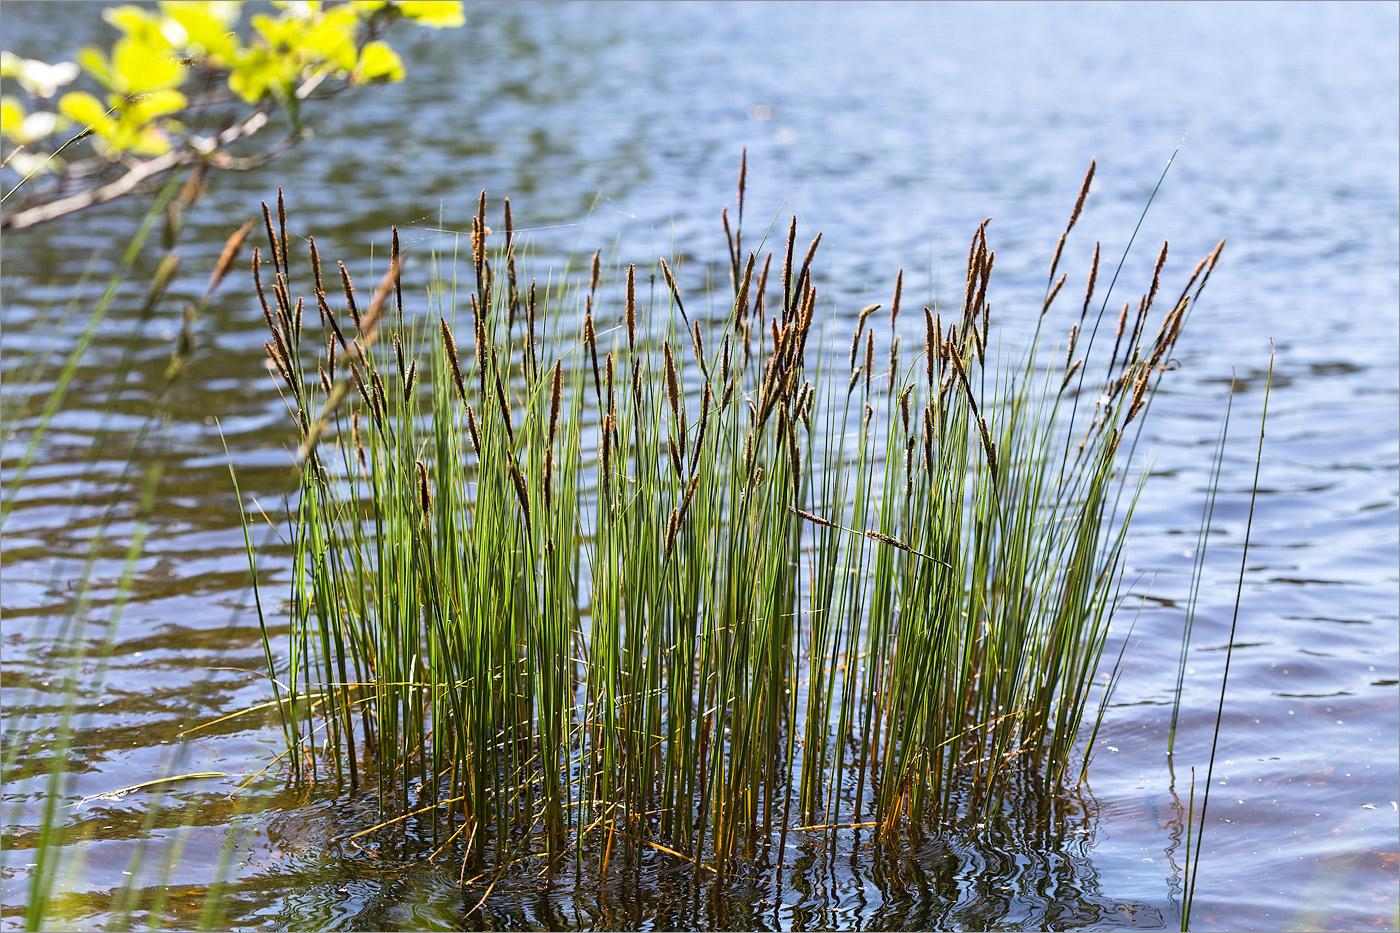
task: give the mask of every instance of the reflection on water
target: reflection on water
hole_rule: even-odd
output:
[[[83,855],[63,916],[88,927],[126,909],[119,888],[174,884],[167,925],[194,925],[227,856],[228,925],[295,928],[584,927],[1176,927],[1190,769],[1203,776],[1231,618],[1269,339],[1278,347],[1269,428],[1194,919],[1200,929],[1348,928],[1394,924],[1397,899],[1397,430],[1397,240],[1400,230],[1397,14],[1392,6],[734,6],[474,5],[466,30],[401,37],[410,80],[318,110],[316,137],[263,171],[219,177],[187,225],[181,275],[150,322],[138,318],[155,251],[144,254],[85,358],[3,528],[3,654],[7,741],[17,705],[30,710],[22,754],[46,761],[65,690],[78,686],[77,738],[67,757],[73,801],[174,773],[229,773],[72,807],[65,840]],[[260,713],[181,733],[267,699],[257,621],[247,610],[246,559],[223,443],[227,442],[250,513],[278,515],[288,488],[286,411],[263,367],[261,318],[245,284],[230,280],[200,324],[197,364],[169,401],[170,419],[132,479],[122,480],[128,447],[168,361],[182,300],[198,298],[224,237],[282,184],[305,233],[362,278],[385,255],[387,226],[398,223],[411,260],[405,283],[422,293],[431,249],[451,250],[482,189],[506,195],[542,269],[594,248],[640,262],[683,249],[696,293],[724,250],[717,223],[740,146],[748,146],[750,230],[793,212],[830,247],[820,271],[842,336],[856,308],[886,298],[894,269],[905,268],[905,301],[931,304],[957,291],[967,236],[986,215],[998,261],[992,301],[1012,341],[1037,309],[1046,262],[1088,158],[1099,159],[1098,181],[1065,266],[1085,270],[1095,236],[1116,262],[1172,146],[1191,131],[1124,267],[1123,282],[1143,282],[1161,239],[1172,241],[1167,275],[1183,277],[1221,235],[1230,240],[1144,438],[1156,455],[1128,560],[1124,675],[1082,800],[1026,803],[1001,824],[943,830],[883,854],[848,830],[834,844],[790,838],[779,877],[774,850],[720,890],[657,851],[599,881],[590,870],[553,877],[524,862],[488,891],[490,877],[459,886],[459,864],[428,862],[409,831],[352,847],[345,838],[379,821],[374,799],[334,800],[281,786],[275,768],[233,800],[235,786],[276,759],[281,737]],[[3,239],[4,483],[9,484],[56,372],[26,369],[24,350],[51,346],[59,363],[139,219],[129,203]],[[1239,394],[1188,672],[1174,767],[1163,756],[1196,523],[1229,380]],[[5,3],[4,48],[52,60],[104,35],[97,6]],[[42,786],[6,785],[1,926],[20,925]],[[97,660],[120,590],[142,472],[159,451],[166,470],[105,671]],[[94,541],[91,602],[73,627],[94,660],[74,671],[57,645],[63,616]],[[127,356],[132,372],[104,420],[114,372]],[[283,570],[267,570],[266,592],[283,593]]]
[[[315,805],[266,821],[266,851],[249,859],[248,870],[255,878],[240,886],[233,912],[254,911],[261,925],[285,928],[392,929],[456,928],[461,929],[824,929],[847,927],[882,929],[947,929],[1162,928],[1167,921],[1157,906],[1115,897],[1091,861],[1096,822],[1091,800],[1040,801],[1027,797],[1016,814],[995,822],[915,835],[891,848],[876,846],[868,832],[811,833],[789,839],[781,874],[776,871],[777,840],[722,882],[665,853],[646,850],[632,863],[614,862],[605,877],[598,877],[596,858],[581,866],[569,863],[551,876],[539,859],[517,862],[505,874],[463,879],[461,866],[449,858],[427,863],[421,855],[433,847],[407,830],[367,845],[344,841],[359,819],[373,819],[372,803],[357,812],[353,803]]]

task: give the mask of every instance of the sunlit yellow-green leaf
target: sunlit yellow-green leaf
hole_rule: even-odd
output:
[[[250,19],[255,28],[272,47],[283,46],[287,48],[294,48],[299,44],[306,31],[306,22],[294,18],[276,17],[266,14],[257,14]]]
[[[113,88],[113,77],[110,64],[105,53],[98,48],[89,46],[82,49],[77,56],[78,62],[93,78],[106,87]]]
[[[360,60],[356,68],[356,75],[363,80],[399,81],[403,78],[404,70],[401,59],[395,51],[382,41],[374,41],[366,44],[361,53]]]
[[[462,26],[465,21],[462,3],[445,0],[403,0],[397,4],[404,17],[431,28],[449,28]]]
[[[158,32],[158,16],[143,8],[132,4],[106,8],[102,14],[103,19],[130,36],[146,32]]]
[[[105,9],[102,16],[114,26],[126,33],[127,37],[143,45],[152,47],[167,46],[182,46],[186,38],[184,31],[177,23],[165,22],[161,16],[146,9],[131,4]]]
[[[207,61],[211,65],[217,67],[232,59],[236,55],[238,41],[225,14],[216,13],[208,2],[179,2],[175,0],[164,0],[160,6],[163,11],[182,26],[187,35],[187,51],[190,57]]]
[[[332,62],[340,71],[350,71],[356,65],[355,31],[359,21],[351,8],[339,7],[326,13],[303,37],[301,45],[314,59]]]
[[[178,91],[168,89],[161,89],[139,95],[129,101],[124,109],[123,120],[129,120],[137,124],[149,122],[159,117],[178,112],[186,106],[187,102],[186,96]]]
[[[176,11],[211,18],[224,28],[230,28],[240,17],[242,4],[233,0],[160,0],[160,7],[165,14],[173,16]]]
[[[432,28],[462,25],[462,3],[365,0],[327,4],[310,0],[283,0],[272,4],[279,12],[252,15],[253,37],[245,44],[232,27],[241,14],[241,4],[220,0],[159,0],[158,10],[130,3],[109,8],[103,16],[123,34],[108,48],[86,47],[77,58],[82,68],[109,92],[106,103],[85,91],[63,95],[56,112],[29,113],[18,98],[5,97],[2,133],[16,143],[40,139],[71,121],[90,133],[95,150],[110,157],[125,152],[146,155],[168,152],[185,129],[175,118],[190,105],[178,90],[189,71],[186,60],[228,70],[228,89],[249,105],[275,97],[297,122],[295,87],[311,75],[330,71],[350,77],[350,83],[399,81],[406,71],[399,55],[383,40],[360,45],[363,23],[381,10]],[[31,97],[46,98],[77,75],[78,64],[30,62],[7,52],[0,57],[6,81],[17,81]]]
[[[171,148],[171,143],[168,135],[161,129],[152,125],[134,129],[122,135],[120,139],[120,148],[138,155],[157,156],[169,152]]]
[[[129,39],[123,39],[114,44],[112,54],[113,90],[128,94],[160,88],[176,86],[183,81],[187,70],[168,47],[161,48]]]
[[[117,122],[108,114],[108,109],[91,94],[79,91],[66,93],[59,101],[59,112],[71,119],[80,127],[91,129],[100,135],[110,132]]]
[[[16,97],[8,96],[0,97],[0,131],[13,138],[13,134],[19,132],[26,116],[26,110]]]
[[[242,50],[230,73],[228,85],[231,90],[247,103],[254,103],[262,99],[270,93],[285,98],[295,77],[295,65],[284,56],[271,53],[266,47],[256,46]]]

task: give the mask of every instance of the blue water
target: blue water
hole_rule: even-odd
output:
[[[464,30],[394,33],[410,78],[313,107],[316,136],[262,170],[215,177],[185,236],[183,273],[138,345],[135,376],[112,427],[138,424],[143,390],[158,379],[178,327],[178,298],[197,298],[225,235],[282,185],[297,234],[314,232],[322,252],[366,273],[397,223],[411,257],[450,247],[483,190],[508,196],[544,267],[577,249],[642,262],[683,249],[696,283],[724,254],[718,210],[734,203],[738,154],[748,147],[747,237],[791,213],[824,237],[819,272],[839,319],[887,296],[900,267],[911,306],[959,292],[968,237],[984,217],[997,258],[991,300],[1009,343],[1032,327],[1050,255],[1091,157],[1097,181],[1061,267],[1072,272],[1060,313],[1079,300],[1095,238],[1116,263],[1169,159],[1177,153],[1124,264],[1117,299],[1137,298],[1166,239],[1168,289],[1223,237],[1229,242],[1165,379],[1145,440],[1154,458],[1129,553],[1129,598],[1109,651],[1128,641],[1126,667],[1087,786],[1044,839],[933,840],[905,857],[918,881],[900,886],[865,861],[788,852],[794,880],[776,889],[771,876],[694,905],[684,878],[540,892],[529,879],[499,888],[477,914],[450,870],[387,870],[324,843],[365,813],[333,802],[272,794],[260,816],[238,816],[225,799],[233,783],[197,786],[164,798],[175,826],[187,800],[209,809],[171,877],[192,892],[180,915],[196,915],[228,826],[244,826],[233,893],[249,927],[575,926],[1177,927],[1183,820],[1193,767],[1201,794],[1231,621],[1270,348],[1276,352],[1263,461],[1193,916],[1195,929],[1396,928],[1400,558],[1400,283],[1400,7],[1395,4],[698,5],[472,5]],[[285,488],[286,413],[262,365],[263,324],[245,282],[227,285],[201,325],[198,363],[176,401],[164,490],[108,675],[73,756],[77,795],[145,781],[168,765],[177,731],[262,699],[255,678],[206,666],[263,668],[255,619],[239,609],[246,566],[217,418],[250,501]],[[102,497],[80,482],[112,372],[135,320],[143,280],[137,275],[98,337],[3,529],[4,700],[44,708],[48,641],[75,565],[54,562],[92,534]],[[51,335],[36,324],[46,294],[63,300],[97,248],[108,270],[141,213],[130,201],[3,239],[4,391],[22,383],[14,351],[52,339],[66,353],[81,313]],[[1174,761],[1164,755],[1181,620],[1209,462],[1232,377],[1238,388]],[[90,825],[73,922],[98,926],[142,828],[141,794],[83,807],[74,825]],[[98,6],[5,2],[0,47],[53,61],[107,35]],[[277,755],[279,734],[248,720],[184,751],[182,770],[251,774]],[[4,867],[3,927],[19,925],[34,788],[8,789]],[[2,473],[9,484],[34,413],[7,422]],[[123,553],[115,544],[98,562],[99,599],[114,593]],[[113,483],[124,454],[117,445],[97,456],[97,491]],[[420,261],[405,276],[421,288],[428,264]]]

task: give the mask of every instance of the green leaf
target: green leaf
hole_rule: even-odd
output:
[[[59,101],[58,111],[81,127],[88,128],[101,135],[108,135],[117,123],[109,114],[108,108],[104,106],[91,94],[79,91],[66,93]]]
[[[266,14],[257,14],[251,18],[252,24],[270,46],[292,48],[298,45],[305,31],[304,23],[284,17],[276,17]]]
[[[362,51],[356,71],[357,76],[364,80],[398,81],[403,79],[404,71],[401,59],[395,51],[382,41],[374,41],[366,44]]]
[[[162,155],[170,151],[171,145],[168,135],[160,128],[148,126],[133,130],[128,134],[123,134],[121,148],[139,155],[155,156]]]
[[[213,4],[206,2],[178,2],[174,0],[165,0],[161,4],[162,11],[181,26],[187,35],[187,51],[190,57],[207,61],[211,65],[217,67],[234,58],[238,48],[238,38],[230,28],[231,24],[227,11],[216,11]]]
[[[296,74],[295,63],[288,60],[286,56],[274,54],[265,46],[258,45],[242,51],[231,71],[228,81],[229,89],[247,103],[256,103],[270,93],[282,99],[290,98],[290,86]]]
[[[442,28],[461,27],[465,22],[462,3],[443,0],[403,0],[397,5],[405,18],[432,28]]]
[[[163,116],[180,111],[187,105],[187,97],[178,91],[167,89],[161,89],[140,95],[130,101],[124,111],[122,118],[123,122],[130,121],[136,124],[144,124]]]
[[[26,117],[26,110],[16,97],[6,95],[0,98],[0,131],[13,138],[13,134],[19,131]]]
[[[120,93],[129,94],[160,88],[176,86],[183,81],[187,69],[182,65],[168,46],[160,47],[127,38],[118,41],[113,47],[112,56],[113,84],[112,89]]]
[[[241,14],[242,4],[231,0],[160,0],[159,6],[165,14],[178,19],[182,16],[189,16],[201,19],[207,19],[217,23],[220,28],[227,29],[237,22]]]
[[[304,36],[301,42],[301,49],[312,53],[314,60],[332,62],[341,71],[349,72],[356,65],[355,35],[358,19],[352,10],[344,7],[338,7],[322,16]]]
[[[99,48],[90,46],[82,48],[77,57],[79,65],[102,85],[110,89],[113,87],[113,76],[110,64],[105,53]]]
[[[151,48],[182,46],[187,40],[184,30],[176,22],[163,20],[160,16],[150,11],[134,5],[125,5],[104,10],[103,17],[111,24],[124,32],[128,38]]]

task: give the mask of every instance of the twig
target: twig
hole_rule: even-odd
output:
[[[129,194],[145,181],[180,166],[204,160],[217,150],[240,138],[253,135],[267,123],[268,118],[265,112],[259,111],[240,123],[225,130],[212,140],[191,140],[191,148],[172,152],[139,163],[129,170],[126,175],[109,184],[12,214],[0,220],[0,228],[19,230],[49,221]]]

